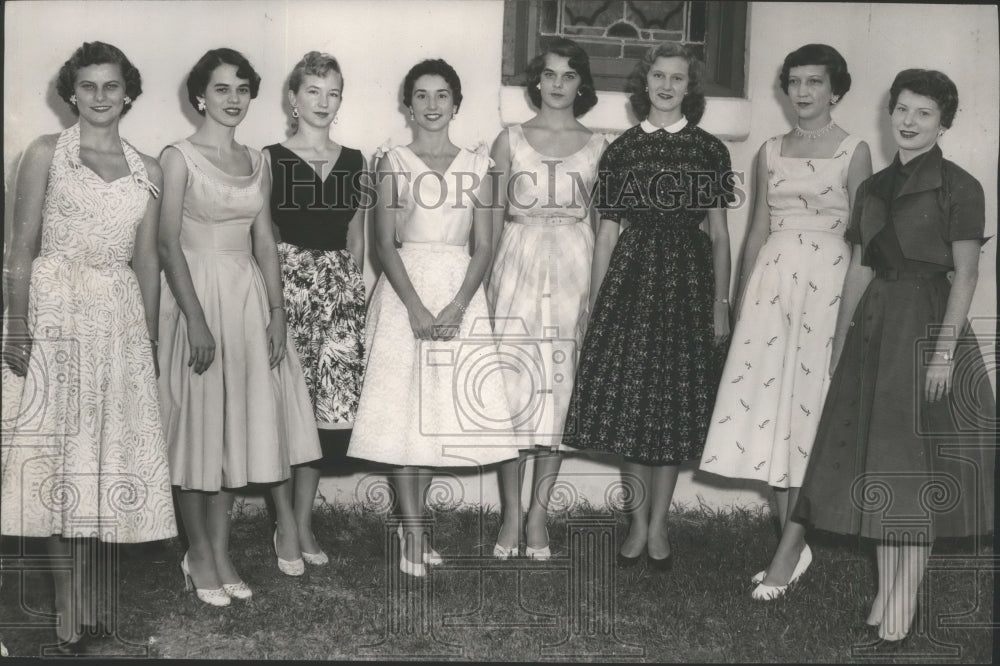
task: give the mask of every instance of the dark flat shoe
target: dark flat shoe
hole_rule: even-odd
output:
[[[104,639],[112,637],[115,635],[113,631],[108,628],[104,621],[100,620],[91,625],[85,625],[85,634],[90,637],[100,639]]]
[[[896,640],[890,640],[881,638],[877,638],[875,642],[869,646],[869,650],[881,655],[888,655],[897,653],[903,650],[909,645],[911,636],[907,634],[904,638]]]
[[[665,558],[655,559],[649,556],[648,561],[649,567],[659,572],[666,572],[672,570],[673,557],[672,553]]]
[[[56,635],[57,644],[51,647],[51,652],[54,656],[69,657],[78,657],[88,655],[87,648],[90,641],[87,634],[85,632],[76,642],[62,642]]]
[[[641,559],[641,555],[633,557],[625,556],[619,552],[616,557],[616,564],[619,569],[626,569],[631,568],[637,565]]]

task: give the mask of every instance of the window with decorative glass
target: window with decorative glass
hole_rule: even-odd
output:
[[[547,38],[564,37],[575,41],[589,53],[596,86],[599,91],[624,91],[627,78],[637,62],[651,46],[664,41],[678,41],[692,46],[706,66],[705,95],[721,97],[744,97],[747,2],[599,0],[505,0],[502,81],[506,85],[525,85],[525,66],[538,53]]]

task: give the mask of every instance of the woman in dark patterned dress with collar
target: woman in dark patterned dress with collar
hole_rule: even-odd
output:
[[[700,458],[724,358],[729,326],[728,297],[731,258],[725,210],[733,197],[729,152],[721,141],[696,126],[706,106],[700,87],[701,66],[687,46],[665,42],[639,63],[630,80],[632,107],[643,121],[622,134],[604,153],[599,171],[606,180],[599,185],[600,225],[596,242],[591,287],[591,322],[583,346],[564,436],[567,444],[621,455],[632,527],[618,555],[619,567],[633,566],[647,549],[652,567],[668,570],[672,561],[665,522],[681,462]]]
[[[935,538],[983,535],[992,531],[996,431],[995,402],[978,345],[966,318],[978,279],[979,253],[984,240],[985,211],[983,187],[969,174],[943,157],[937,141],[951,125],[959,103],[956,85],[940,71],[911,69],[899,73],[891,86],[889,106],[892,134],[900,150],[890,166],[863,182],[858,191],[847,238],[854,246],[832,353],[836,367],[794,517],[819,529],[877,540],[878,591],[865,624],[879,635],[878,648],[896,649],[906,637],[916,610],[917,594]]]

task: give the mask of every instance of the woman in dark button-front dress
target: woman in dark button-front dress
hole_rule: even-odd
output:
[[[995,439],[995,402],[978,345],[966,318],[976,285],[985,218],[983,189],[971,175],[943,157],[936,141],[952,123],[959,102],[956,87],[946,75],[932,70],[900,71],[891,87],[889,107],[893,137],[900,150],[891,164],[860,185],[847,238],[854,246],[832,353],[835,370],[795,517],[820,529],[877,540],[878,591],[865,623],[879,634],[879,648],[894,648],[906,637],[914,616],[918,591],[934,539],[987,534],[993,526]]]
[[[289,78],[287,94],[296,130],[288,140],[264,148],[273,176],[270,201],[271,215],[280,236],[278,248],[290,337],[298,352],[327,462],[343,457],[358,402],[363,373],[365,296],[362,268],[364,249],[364,211],[359,209],[359,179],[366,165],[360,151],[339,145],[328,136],[341,104],[344,80],[337,60],[330,55],[311,50],[295,66]],[[276,506],[279,512],[295,520],[278,520],[278,547],[285,556],[282,570],[296,576],[302,569],[297,552],[308,564],[323,565],[329,561],[312,532],[311,517],[322,467],[317,462],[296,466],[293,475]],[[285,534],[284,526],[295,526],[295,533]]]
[[[625,131],[605,152],[598,172],[608,177],[599,190],[600,225],[595,246],[591,286],[591,322],[583,344],[563,443],[621,455],[632,527],[618,554],[619,567],[634,566],[645,549],[654,568],[669,569],[672,560],[665,522],[681,462],[700,458],[725,355],[724,341],[729,332],[728,301],[730,262],[726,209],[732,198],[730,158],[724,143],[697,126],[706,105],[700,89],[700,64],[686,46],[665,42],[640,62],[630,80],[631,102],[642,123]]]

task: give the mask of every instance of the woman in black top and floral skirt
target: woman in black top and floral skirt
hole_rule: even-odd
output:
[[[584,342],[564,437],[570,446],[600,450],[624,456],[623,477],[632,526],[618,556],[619,567],[633,566],[646,548],[653,568],[668,569],[672,563],[665,522],[681,462],[700,458],[724,358],[729,326],[728,297],[731,258],[725,208],[733,200],[730,156],[723,142],[696,126],[706,105],[699,87],[701,66],[687,46],[665,42],[639,63],[630,80],[631,104],[642,122],[623,133],[606,151],[601,161],[598,207],[601,219],[595,250],[591,288],[591,322]]]
[[[979,347],[966,318],[977,283],[985,220],[984,189],[971,175],[943,157],[936,141],[952,124],[958,105],[958,91],[948,76],[933,70],[900,71],[891,87],[889,109],[893,137],[900,149],[892,163],[859,186],[847,238],[854,246],[832,351],[832,361],[836,366],[794,517],[819,529],[877,540],[878,591],[865,623],[880,635],[879,648],[896,648],[907,635],[934,538],[989,534],[993,526],[996,429],[995,402]]]
[[[285,143],[269,145],[263,150],[270,162],[273,179],[270,207],[280,240],[278,247],[290,336],[301,362],[327,460],[340,433],[349,434],[357,407],[363,373],[365,301],[365,288],[362,275],[364,247],[364,212],[360,208],[360,179],[366,166],[359,150],[340,146],[329,137],[330,125],[336,122],[343,92],[343,77],[335,57],[312,50],[292,70],[287,92],[296,131]],[[294,491],[288,482],[287,502],[276,501],[279,528],[276,540],[280,569],[288,575],[299,575],[303,570],[302,559],[313,565],[325,565],[329,559],[317,543],[311,527],[311,514],[320,476],[320,464],[297,465],[293,475]],[[285,525],[295,525],[297,534],[284,532]],[[294,524],[281,518],[293,514]],[[348,438],[340,437],[345,446]]]

